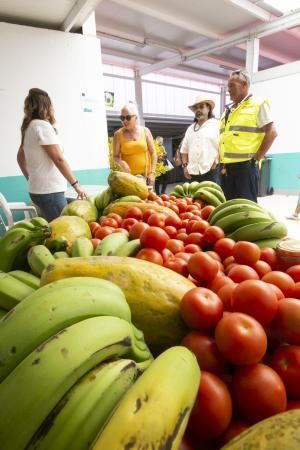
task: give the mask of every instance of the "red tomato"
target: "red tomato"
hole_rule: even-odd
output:
[[[136,207],[137,206],[133,206],[129,208],[126,213],[125,218],[134,218],[138,220],[141,220],[143,216],[143,214],[140,208]]]
[[[187,212],[193,212],[197,210],[198,210],[198,206],[195,205],[197,204],[192,204],[187,207]]]
[[[167,226],[163,227],[163,228],[165,232],[166,231],[170,238],[175,238],[177,234],[177,229],[173,226]]]
[[[212,250],[208,250],[207,252],[206,250],[206,254],[210,256],[214,259],[220,262],[222,262],[221,257],[216,252]]]
[[[196,244],[188,244],[184,246],[184,251],[187,253],[195,253],[201,251],[201,248]]]
[[[166,245],[166,248],[170,250],[173,254],[175,254],[179,252],[184,252],[184,244],[182,240],[176,239],[169,239]]]
[[[217,226],[210,226],[206,228],[204,232],[204,241],[209,245],[213,245],[220,239],[224,238],[224,233],[223,229]]]
[[[167,233],[162,229],[158,227],[154,227],[150,226],[150,227],[146,229],[141,233],[140,238],[141,243],[142,247],[152,248],[161,251],[165,248],[169,239],[169,237]]]
[[[161,199],[165,201],[169,200],[169,195],[165,194],[161,194],[160,197]]]
[[[107,235],[112,234],[110,233],[114,232],[115,228],[107,226],[106,227],[102,227],[100,226],[96,231],[94,237],[99,239],[101,240]]]
[[[227,257],[223,260],[223,264],[225,268],[231,264],[235,263],[235,260],[233,256],[229,256]]]
[[[132,225],[129,231],[129,236],[130,240],[136,239],[139,238],[142,232],[150,226],[146,223],[142,222],[137,222]]]
[[[293,297],[293,295],[295,287],[295,283],[291,276],[286,273],[278,271],[271,271],[273,272],[269,272],[262,277],[262,280],[268,283],[271,283],[279,287],[283,293],[285,297]]]
[[[150,226],[153,226],[163,228],[165,225],[166,216],[164,214],[160,213],[153,213],[155,214],[151,214],[147,222]]]
[[[178,233],[176,237],[176,239],[180,240],[184,242],[185,242],[188,236],[187,233],[183,232],[179,233]]]
[[[223,446],[229,442],[235,437],[237,436],[251,426],[247,423],[242,421],[236,420],[232,420],[225,432],[222,436],[220,444],[221,445]]]
[[[129,235],[129,233],[127,229],[121,228],[115,228],[113,231],[113,233],[118,233],[120,232],[127,235],[128,237]]]
[[[298,283],[295,283],[295,287],[293,295],[294,298],[300,299],[300,282],[296,282]]]
[[[161,206],[165,205],[164,204],[164,201],[160,198],[156,198],[158,199],[154,200],[155,203]]]
[[[232,294],[232,310],[236,312],[240,312],[253,317],[264,326],[270,323],[274,318],[278,309],[278,302],[276,294],[269,286],[269,284],[259,280],[244,280],[234,290]]]
[[[154,201],[155,200],[159,197],[158,196],[154,191],[150,191],[148,194],[148,200]]]
[[[288,400],[287,404],[287,408],[286,408],[287,410],[296,409],[300,409],[300,401],[294,400],[296,401],[292,400]]]
[[[284,294],[283,293],[279,287],[273,284],[269,283],[268,283],[269,285],[272,289],[276,295],[278,301],[283,299],[284,298]]]
[[[201,287],[190,289],[183,297],[180,304],[181,317],[190,328],[200,330],[209,330],[214,328],[222,316],[223,312],[223,304],[219,297],[215,293],[208,289]]]
[[[270,265],[266,262],[261,260],[258,260],[253,266],[254,269],[257,273],[260,278],[261,278],[267,273],[272,271],[272,269]]]
[[[186,277],[188,276],[189,272],[188,273],[187,261],[184,260],[180,258],[172,257],[174,258],[169,258],[164,262],[164,266]]]
[[[122,224],[121,223],[122,228],[127,229],[129,231],[132,226],[136,223],[138,223],[138,220],[134,218],[130,217],[132,218],[127,218],[123,219]]]
[[[152,248],[143,248],[137,253],[136,258],[146,260],[159,265],[163,265],[163,258],[161,254],[156,250]]]
[[[189,219],[185,219],[183,220],[182,221],[182,228],[185,228],[185,230],[189,222]]]
[[[254,279],[259,280],[259,277],[255,270],[251,267],[247,265],[236,264],[231,268],[227,274],[234,282],[239,283],[245,280]]]
[[[200,233],[190,233],[187,237],[185,241],[185,244],[195,244],[200,246],[200,248],[202,248],[204,241],[203,235]]]
[[[251,423],[255,423],[273,415],[280,413],[286,410],[287,403],[286,392],[283,382],[277,373],[269,366],[262,364],[254,364],[249,366],[237,368],[233,375],[231,387],[232,396],[238,411],[244,419]]]
[[[143,214],[142,220],[147,223],[149,218],[151,215],[156,213],[157,212],[153,209],[150,209],[146,210]]]
[[[295,282],[295,283],[300,282],[300,265],[296,265],[289,267],[286,271],[286,273],[292,277]]]
[[[266,262],[271,266],[272,270],[276,270],[275,269],[277,265],[277,255],[275,250],[271,248],[263,248],[265,249],[261,249],[261,254],[260,259]]]
[[[229,238],[221,238],[215,243],[214,247],[214,251],[215,251],[218,253],[222,260],[230,256],[232,256],[233,246],[235,245],[235,241]]]
[[[107,226],[115,228],[118,228],[119,226],[119,224],[117,220],[113,218],[109,218],[107,217],[102,220],[101,221],[101,225],[102,227]]]
[[[200,366],[201,370],[206,370],[210,372],[217,373],[222,373],[226,372],[228,368],[228,364],[223,357],[219,351],[213,338],[202,333],[197,331],[192,331],[187,334],[182,340],[181,345],[185,346],[194,353]]]
[[[161,253],[164,262],[168,259],[175,256],[174,255],[169,249],[168,249],[166,248],[162,250]]]
[[[223,303],[224,309],[224,311],[230,311],[231,313],[232,309],[231,302],[232,294],[237,286],[239,285],[235,283],[231,284],[226,284],[221,287],[217,292],[218,297],[219,296]]]
[[[179,218],[180,216],[180,219],[184,220],[188,219],[188,220],[192,219],[193,215],[193,213],[191,212],[183,212],[185,213],[180,213]]]
[[[178,200],[177,204],[178,210],[179,208],[179,213],[182,213],[186,211],[187,207],[187,205],[185,201],[183,200]]]
[[[216,293],[217,293],[219,289],[223,286],[227,284],[234,284],[234,282],[228,277],[224,275],[224,273],[219,271],[215,277],[211,282],[209,282],[207,287]]]
[[[300,400],[300,346],[293,345],[289,346],[285,346],[279,347],[271,356],[270,366],[276,371],[282,380],[285,386],[288,395],[290,399],[296,400]]]
[[[175,212],[177,213],[175,214],[179,214],[179,208],[176,206],[178,205],[172,204],[168,207],[171,209]]]
[[[219,269],[217,261],[212,258],[204,252],[198,252],[193,254],[188,263],[189,272],[196,280],[208,282],[213,280],[217,274]]]
[[[275,332],[276,336],[283,341],[291,344],[300,345],[300,301],[297,299],[289,298],[285,298],[278,302],[278,310],[274,320],[272,324],[272,327]]]
[[[223,317],[216,326],[215,333],[215,337],[216,343],[222,355],[231,363],[239,365],[254,364],[260,361],[266,353],[267,345],[267,336],[261,324],[253,318],[245,314],[234,312]]]
[[[89,225],[90,231],[91,229],[92,236],[94,236],[96,231],[97,231],[97,228],[98,230],[100,226],[99,223],[95,222],[90,222]]]
[[[189,220],[189,221],[186,227],[186,231],[189,235],[192,231],[193,224],[194,226],[197,222],[198,224],[198,220],[193,219]]]
[[[186,260],[184,261],[189,261],[189,260],[192,255],[193,254],[183,252],[179,252],[174,255],[176,258],[180,258]]]
[[[90,240],[92,241],[91,242],[93,246],[94,251],[98,245],[101,241],[99,238],[94,238]]]
[[[188,425],[188,428],[193,436],[200,440],[210,438],[215,438],[221,435],[227,428],[231,420],[232,414],[232,400],[228,389],[224,382],[217,376],[207,371],[202,371],[200,386],[197,395],[196,401],[191,414]]]
[[[209,216],[215,208],[215,207],[211,205],[208,205],[204,206],[201,210],[201,217],[205,220],[207,220]]]
[[[206,229],[210,226],[208,222],[204,220],[198,220],[197,222],[193,224],[192,231],[193,232],[198,232],[203,234]],[[200,214],[202,213],[200,212],[199,212]]]
[[[232,253],[237,263],[252,266],[259,260],[261,252],[260,248],[254,243],[252,242],[244,241],[240,241],[235,243]]]
[[[109,213],[106,217],[108,218],[112,218],[116,220],[118,223],[120,227],[121,224],[123,219],[122,216],[118,215],[120,214],[113,213]]]

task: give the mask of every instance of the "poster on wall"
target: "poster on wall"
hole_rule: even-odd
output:
[[[111,107],[111,109],[114,105],[114,92],[105,91],[104,93],[105,97],[105,103],[106,107]]]

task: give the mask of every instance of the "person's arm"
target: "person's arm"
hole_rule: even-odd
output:
[[[154,143],[153,137],[149,129],[145,127],[146,138],[148,150],[150,154],[151,160],[151,172],[149,176],[147,178],[147,184],[151,186],[153,186],[155,179],[155,170],[157,162],[157,155]]]
[[[116,131],[113,138],[113,159],[117,166],[118,165],[121,169],[123,171],[129,173],[131,173],[131,170],[129,166],[126,162],[122,160],[121,155],[121,147],[120,142],[119,131]]]
[[[277,133],[276,129],[273,122],[272,122],[262,127],[262,129],[265,134],[265,136],[258,151],[256,153],[254,158],[259,161],[260,160],[261,160],[268,151],[273,143],[278,134]]]
[[[72,186],[77,193],[79,198],[87,198],[87,193],[80,185],[74,176],[69,165],[65,159],[60,149],[59,145],[55,144],[50,145],[42,145],[42,147],[47,153],[55,165],[65,178]]]
[[[29,173],[27,167],[24,150],[22,146],[22,144],[19,148],[17,155],[17,161],[20,168],[23,174],[28,181],[29,175]]]

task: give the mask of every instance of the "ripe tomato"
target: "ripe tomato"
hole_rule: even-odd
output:
[[[184,251],[187,253],[195,253],[201,251],[201,248],[196,244],[188,244],[184,246]]]
[[[147,222],[150,226],[153,226],[163,228],[165,225],[166,216],[164,214],[160,213],[153,213],[155,214],[151,214]]]
[[[202,371],[200,386],[197,394],[196,401],[191,414],[188,425],[188,429],[194,437],[200,440],[210,438],[215,438],[221,435],[226,429],[231,421],[232,413],[232,400],[228,389],[224,382],[217,376],[207,371]]]
[[[180,258],[186,260],[184,261],[189,261],[189,260],[192,255],[193,254],[183,252],[179,252],[174,255],[176,258]]]
[[[300,409],[300,401],[294,400],[288,400],[287,404],[287,408],[286,408],[287,410],[296,409]]]
[[[141,209],[135,206],[133,206],[128,209],[126,213],[125,218],[134,218],[138,220],[141,220],[143,216]]]
[[[132,218],[127,218],[123,219],[121,226],[123,228],[128,230],[129,231],[132,226],[136,223],[138,223],[138,220],[134,218],[130,217]]]
[[[237,264],[230,268],[230,269],[228,273],[227,274],[234,282],[239,283],[245,280],[254,279],[259,280],[259,277],[255,270],[251,267],[247,265],[246,265]],[[227,266],[227,270],[228,268],[230,266]]]
[[[276,295],[278,301],[279,300],[283,300],[281,299],[285,298],[283,293],[279,287],[273,284],[269,283],[268,283],[269,285],[272,289]],[[297,298],[296,296],[295,298]]]
[[[224,309],[224,311],[232,311],[231,298],[232,300],[232,294],[237,286],[239,285],[235,283],[231,283],[233,284],[226,284],[221,287],[217,292],[218,297],[219,296],[223,303]]]
[[[161,253],[164,262],[168,259],[175,256],[174,255],[169,249],[168,249],[166,248],[162,250]]]
[[[213,245],[220,239],[224,238],[224,233],[223,229],[217,226],[210,226],[206,228],[204,232],[204,239],[205,243],[209,245]]]
[[[215,333],[215,341],[222,355],[231,363],[239,365],[254,364],[260,361],[266,353],[267,345],[267,336],[261,324],[253,318],[245,314],[234,312],[223,317],[216,326]]]
[[[147,223],[149,218],[151,215],[156,213],[157,212],[153,209],[147,209],[143,214],[142,220]]]
[[[268,283],[271,283],[279,287],[285,296],[286,297],[293,297],[293,295],[295,287],[295,283],[291,276],[286,273],[279,271],[272,271],[265,274],[262,278],[262,280]]]
[[[168,258],[164,263],[164,266],[184,276],[185,277],[187,277],[189,273],[188,270],[187,264],[189,263],[183,259],[174,257],[170,257],[172,258]]]
[[[129,236],[130,240],[136,239],[139,238],[142,232],[150,226],[146,223],[142,222],[137,222],[132,225],[129,231]]]
[[[299,384],[300,376],[300,346],[290,345],[292,346],[282,346],[275,350],[271,357],[270,365],[278,374],[282,380],[285,386],[288,395],[290,399],[296,400],[300,400],[300,382]]]
[[[162,229],[158,227],[154,227],[150,226],[150,227],[146,229],[141,233],[140,238],[141,243],[142,247],[152,248],[161,251],[165,248],[169,239],[169,237],[167,233]]]
[[[179,209],[176,204],[172,204],[168,207],[171,209],[177,214],[179,214]]]
[[[208,250],[207,252],[206,250],[206,254],[210,256],[214,259],[220,262],[222,262],[221,258],[216,252],[212,250]]]
[[[114,213],[110,213],[105,217],[109,218],[112,218],[116,220],[118,223],[120,227],[121,224],[123,219],[122,216],[118,215],[120,214]]]
[[[237,263],[252,266],[259,260],[261,252],[260,248],[254,243],[253,242],[243,241],[238,241],[240,242],[236,242],[233,248],[233,255]]]
[[[224,434],[222,435],[220,445],[224,446],[226,444],[232,440],[235,437],[241,433],[248,428],[249,428],[250,424],[247,423],[239,420],[232,420],[227,429],[226,429]]]
[[[152,248],[143,248],[137,253],[136,258],[146,260],[159,265],[163,265],[163,258],[161,254],[156,250]]]
[[[97,228],[98,230],[100,226],[99,223],[95,222],[90,222],[89,225],[89,227],[91,231],[92,236],[94,236],[96,231],[97,231]]]
[[[225,268],[231,264],[235,263],[235,260],[233,256],[229,256],[227,257],[223,260],[223,264]]]
[[[278,310],[274,320],[272,324],[272,327],[279,339],[290,344],[300,345],[300,302],[298,299],[290,298],[285,298],[278,302]]]
[[[197,222],[193,224],[192,228],[192,232],[198,232],[203,234],[206,229],[210,226],[208,222],[204,220],[198,220]],[[202,213],[200,212],[199,212],[200,214]]]
[[[183,232],[181,232],[177,234],[176,239],[180,240],[184,242],[185,242],[188,236],[187,233]]]
[[[293,295],[294,298],[300,299],[300,282],[296,282],[298,283],[295,283],[295,287]]]
[[[97,246],[98,246],[101,241],[99,238],[93,238],[92,237],[91,242],[93,246],[94,251],[95,250]]]
[[[289,267],[286,271],[286,273],[292,277],[295,282],[295,283],[300,282],[300,265],[296,265]]]
[[[158,196],[154,191],[150,191],[148,194],[148,200],[154,201],[155,200],[159,197]]]
[[[175,254],[179,252],[184,252],[184,244],[182,240],[176,239],[169,239],[166,245],[166,248],[170,250],[173,254]]]
[[[275,250],[271,248],[265,248],[261,250],[261,254],[260,259],[266,262],[271,266],[272,270],[275,270],[277,265],[277,255]]]
[[[164,231],[166,231],[170,238],[175,238],[177,234],[177,229],[173,226],[169,226],[171,225],[163,227]]]
[[[117,220],[113,218],[110,218],[106,217],[102,220],[101,221],[101,225],[102,227],[107,226],[115,228],[118,228],[119,226],[119,224]]]
[[[197,331],[192,331],[187,334],[182,340],[181,345],[186,347],[194,353],[200,366],[201,370],[206,370],[210,372],[217,373],[222,373],[226,372],[228,368],[228,364],[223,357],[219,351],[213,338],[202,333]]]
[[[233,248],[235,244],[235,241],[229,238],[221,238],[215,243],[214,247],[214,251],[216,251],[218,253],[222,260],[232,255]]]
[[[192,277],[201,282],[202,281],[208,282],[213,280],[217,274],[219,269],[217,261],[212,258],[204,252],[198,252],[193,254],[188,263],[189,272],[192,276]]]
[[[260,278],[261,278],[267,273],[272,271],[272,269],[270,265],[266,262],[262,260],[258,260],[253,266],[254,270],[256,271]]]
[[[191,220],[193,216],[193,213],[191,212],[183,212],[185,213],[180,213],[179,218],[180,216],[180,219],[184,220],[189,219],[187,220]]]
[[[184,295],[180,304],[180,312],[183,319],[190,328],[200,330],[209,330],[214,328],[219,321],[223,314],[223,304],[219,297],[215,293],[208,289],[202,287],[198,287],[190,290]]]
[[[277,373],[270,367],[264,364],[254,364],[249,366],[237,368],[233,375],[231,387],[232,396],[238,411],[245,420],[251,423],[255,423],[273,415],[280,413],[286,410],[287,403],[286,392],[283,382]]]
[[[240,312],[251,316],[264,326],[270,323],[274,318],[278,309],[278,303],[277,296],[268,283],[260,280],[244,280],[234,290],[232,294],[232,310],[236,312]]]
[[[169,200],[169,195],[165,194],[161,194],[160,197],[161,199],[165,201]]]
[[[229,277],[225,276],[223,272],[219,271],[218,272],[217,274],[212,281],[208,283],[207,287],[216,293],[217,293],[219,289],[223,286],[227,284],[234,284],[234,282]]]
[[[204,241],[203,235],[200,233],[190,233],[187,237],[185,241],[185,244],[195,244],[202,248]]]
[[[207,220],[212,211],[216,208],[215,207],[211,205],[208,205],[204,206],[201,210],[201,217],[205,220]]]
[[[96,231],[94,237],[99,239],[101,240],[107,235],[112,234],[110,233],[114,232],[115,228],[107,226],[103,227],[99,226],[99,227]]]
[[[191,218],[187,224],[186,228],[186,232],[189,234],[192,233],[192,229],[193,225],[194,225],[199,222],[197,221],[199,220],[192,219]]]
[[[119,233],[119,232],[127,235],[128,237],[129,235],[129,233],[127,229],[121,228],[115,228],[113,231],[113,233]]]

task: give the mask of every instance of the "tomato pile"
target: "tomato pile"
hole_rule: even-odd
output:
[[[279,270],[276,253],[272,248],[261,249],[254,243],[243,241],[237,242],[225,237],[222,229],[216,226],[210,226],[207,220],[214,207],[205,205],[199,200],[193,202],[190,198],[178,199],[171,196],[150,194],[150,201],[171,208],[178,215],[171,216],[149,209],[144,213],[137,207],[129,208],[125,218],[112,213],[101,219],[100,223],[90,223],[95,245],[108,234],[118,231],[126,232],[130,239],[140,239],[142,249],[135,256],[166,267],[192,280],[196,287],[186,293],[181,302],[181,316],[191,330],[181,343],[194,352],[200,365],[202,374],[197,399],[189,421],[186,437],[181,449],[208,450],[218,449],[240,432],[257,422],[288,409],[300,407],[300,265],[291,267],[284,272]]]

